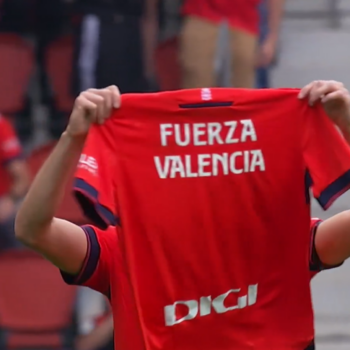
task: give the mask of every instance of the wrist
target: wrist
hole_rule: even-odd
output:
[[[87,137],[87,134],[78,134],[72,133],[68,126],[67,128],[61,135],[61,139],[72,144],[78,144],[76,145],[84,144]]]

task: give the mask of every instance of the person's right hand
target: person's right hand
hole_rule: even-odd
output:
[[[111,114],[113,108],[119,108],[121,103],[121,98],[119,90],[116,86],[110,86],[103,89],[89,89],[83,92],[76,98],[66,131],[70,136],[77,137],[86,136],[92,123],[103,124],[105,121]]]

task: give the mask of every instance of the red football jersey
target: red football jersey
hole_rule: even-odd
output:
[[[101,253],[95,257],[102,272],[96,275],[96,289],[110,294],[116,319],[116,345],[124,350],[145,349],[187,350],[256,349],[262,350],[305,349],[314,341],[313,316],[309,284],[310,280],[308,253],[309,249],[310,209],[308,188],[311,184],[314,195],[324,208],[349,187],[350,151],[345,142],[319,106],[312,108],[297,99],[298,90],[246,90],[217,88],[139,95],[123,95],[121,108],[102,126],[93,126],[77,170],[76,190],[85,212],[101,227],[118,223],[113,245],[105,237],[101,243],[113,258],[113,267],[107,268],[109,259]]]
[[[124,327],[115,327],[116,338],[120,339],[124,333],[118,334],[125,328],[135,332],[135,323],[138,318],[138,312],[132,297],[132,290],[129,283],[126,270],[121,260],[121,252],[118,246],[118,241],[115,227],[111,226],[104,230],[91,226],[82,227],[87,235],[88,247],[88,252],[81,273],[77,276],[72,276],[66,273],[62,272],[65,281],[70,284],[76,284],[86,286],[98,291],[106,295],[110,298],[110,287],[112,278],[118,278],[118,289],[122,290],[124,301],[114,308],[115,314],[116,324],[124,323]],[[314,217],[310,224],[310,242],[309,259],[310,279],[324,269],[334,268],[340,266],[325,267],[318,258],[315,248],[315,237],[318,225],[323,221]],[[135,338],[131,337],[125,340],[129,343],[136,340],[134,347],[142,347],[140,343],[140,337]],[[131,322],[126,328],[124,320]],[[130,316],[125,318],[125,312]],[[312,344],[310,344],[310,350],[312,349]],[[101,319],[106,316],[105,314]]]

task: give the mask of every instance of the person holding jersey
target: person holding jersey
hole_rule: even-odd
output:
[[[93,286],[97,277],[104,285],[100,287],[106,291],[106,295],[113,301],[114,297],[108,292],[111,279],[117,279],[121,289],[128,281],[125,271],[120,269],[121,266],[110,266],[111,262],[104,254],[95,254],[103,251],[111,255],[118,255],[119,244],[115,229],[111,226],[104,231],[91,226],[81,227],[61,219],[53,217],[61,201],[63,191],[72,171],[77,166],[90,126],[94,123],[103,124],[111,113],[112,108],[119,108],[121,103],[120,93],[117,87],[113,86],[105,89],[91,89],[84,92],[77,98],[66,130],[62,135],[57,145],[37,175],[18,213],[16,220],[16,235],[21,242],[44,256],[60,269],[66,282]],[[350,256],[350,212],[347,211],[327,220],[311,225],[314,243],[312,248],[311,261],[317,271],[329,267],[336,266]],[[345,138],[350,145],[350,96],[343,84],[333,81],[315,81],[304,87],[300,92],[299,98],[312,105],[320,102],[331,120],[339,127]],[[113,305],[114,318],[118,321],[118,310],[124,305]],[[134,340],[131,336],[129,341],[133,344]],[[119,320],[124,323],[129,320]],[[99,273],[95,274],[96,269]]]

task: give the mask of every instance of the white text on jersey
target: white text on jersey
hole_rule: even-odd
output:
[[[81,154],[78,164],[78,168],[80,169],[84,169],[88,171],[94,175],[97,175],[98,173],[98,164],[95,158],[87,155],[85,154]]]
[[[154,158],[155,164],[158,174],[161,179],[181,177],[181,178],[202,177],[206,177],[217,176],[221,174],[226,175],[231,174],[239,174],[258,171],[265,171],[265,165],[263,155],[261,150],[253,150],[249,151],[239,151],[231,154],[227,153],[217,154],[198,154],[195,160],[191,155],[179,156],[166,156],[161,159],[160,157],[156,156]]]
[[[214,122],[210,123],[178,124],[160,124],[161,144],[163,146],[168,146],[168,141],[169,137],[174,137],[176,145],[183,147],[192,144],[195,146],[200,146],[220,144],[231,144],[240,142],[253,141],[257,140],[255,129],[252,120],[246,119],[247,120],[231,121],[227,121],[223,123]],[[236,128],[240,124],[241,128]]]
[[[218,147],[215,147],[215,151],[209,153],[203,154],[196,154],[186,155],[181,151],[182,155],[171,154],[160,156],[154,156],[154,162],[159,178],[164,179],[181,177],[182,178],[209,177],[222,175],[237,174],[259,171],[265,171],[265,163],[262,150],[260,149],[240,150],[220,153]],[[184,149],[188,146],[211,146],[237,144],[257,141],[257,136],[253,122],[249,118],[244,120],[206,123],[164,124],[160,124],[160,139],[162,147],[171,147],[172,151],[177,147]]]
[[[178,301],[170,305],[164,306],[165,324],[167,326],[171,326],[199,317],[209,316],[212,313],[221,314],[236,310],[245,308],[253,305],[256,303],[258,295],[258,284],[254,285],[249,285],[247,293],[248,294],[239,296],[242,293],[240,288],[238,289],[232,289],[214,298],[210,296],[201,297],[197,300]],[[177,318],[177,308],[182,306],[187,308],[187,314]],[[232,305],[227,305],[226,299],[233,294],[237,295],[237,301]]]

